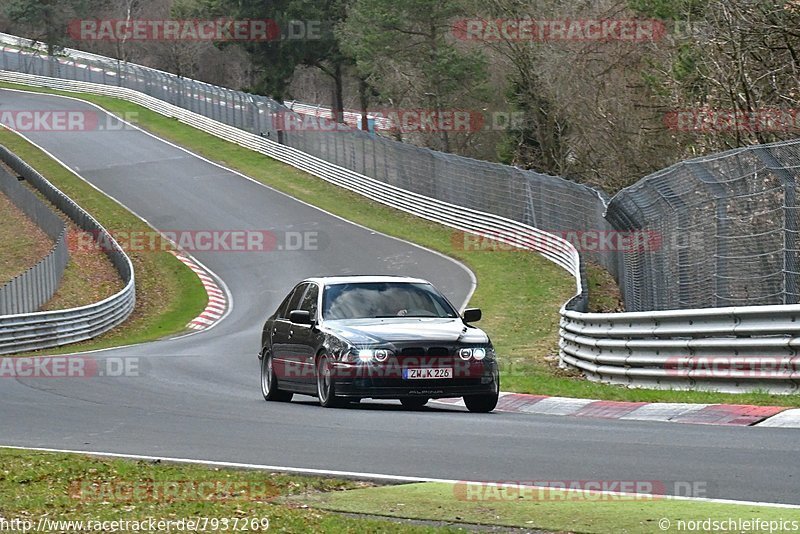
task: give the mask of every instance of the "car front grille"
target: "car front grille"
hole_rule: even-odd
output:
[[[408,356],[409,357],[421,357],[425,356],[438,357],[444,357],[454,355],[454,350],[447,347],[435,346],[431,347],[407,347],[402,349],[399,355],[402,357]]]

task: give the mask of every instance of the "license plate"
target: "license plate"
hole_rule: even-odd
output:
[[[411,380],[416,379],[449,379],[453,378],[453,368],[410,368],[406,369],[403,369],[403,378]]]

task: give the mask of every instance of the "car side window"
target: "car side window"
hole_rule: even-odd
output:
[[[310,284],[304,283],[297,286],[289,298],[288,297],[280,311],[279,317],[283,319],[288,318],[290,312],[299,308],[299,304],[303,295]]]
[[[312,283],[309,287],[305,294],[301,303],[300,304],[299,309],[306,311],[309,311],[312,318],[316,318],[317,308],[317,304],[319,292],[319,289],[317,285]]]

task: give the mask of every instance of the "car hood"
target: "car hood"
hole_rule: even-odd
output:
[[[325,323],[325,329],[338,336],[354,344],[374,344],[408,342],[428,343],[432,342],[447,343],[485,343],[489,341],[487,335],[480,329],[465,325],[460,318],[391,318],[387,319],[363,319],[330,321]]]

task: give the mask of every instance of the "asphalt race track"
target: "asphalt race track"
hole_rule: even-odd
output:
[[[233,297],[233,311],[214,329],[187,337],[93,354],[91,358],[140,357],[141,376],[120,378],[0,379],[0,444],[246,463],[251,464],[460,480],[513,481],[577,480],[663,481],[671,491],[674,482],[688,482],[706,490],[705,497],[800,504],[797,430],[729,427],[507,414],[471,414],[456,408],[406,412],[396,402],[368,403],[352,409],[321,409],[312,397],[297,396],[291,404],[263,402],[259,387],[258,349],[261,323],[296,280],[313,275],[365,273],[414,275],[430,279],[459,307],[471,292],[472,277],[463,267],[439,255],[346,222],[209,163],[134,129],[122,131],[28,132],[24,135],[56,156],[90,182],[130,208],[160,230],[255,230],[317,232],[325,246],[316,251],[222,252],[193,254],[222,279]],[[96,110],[75,100],[1,90],[0,110]]]

